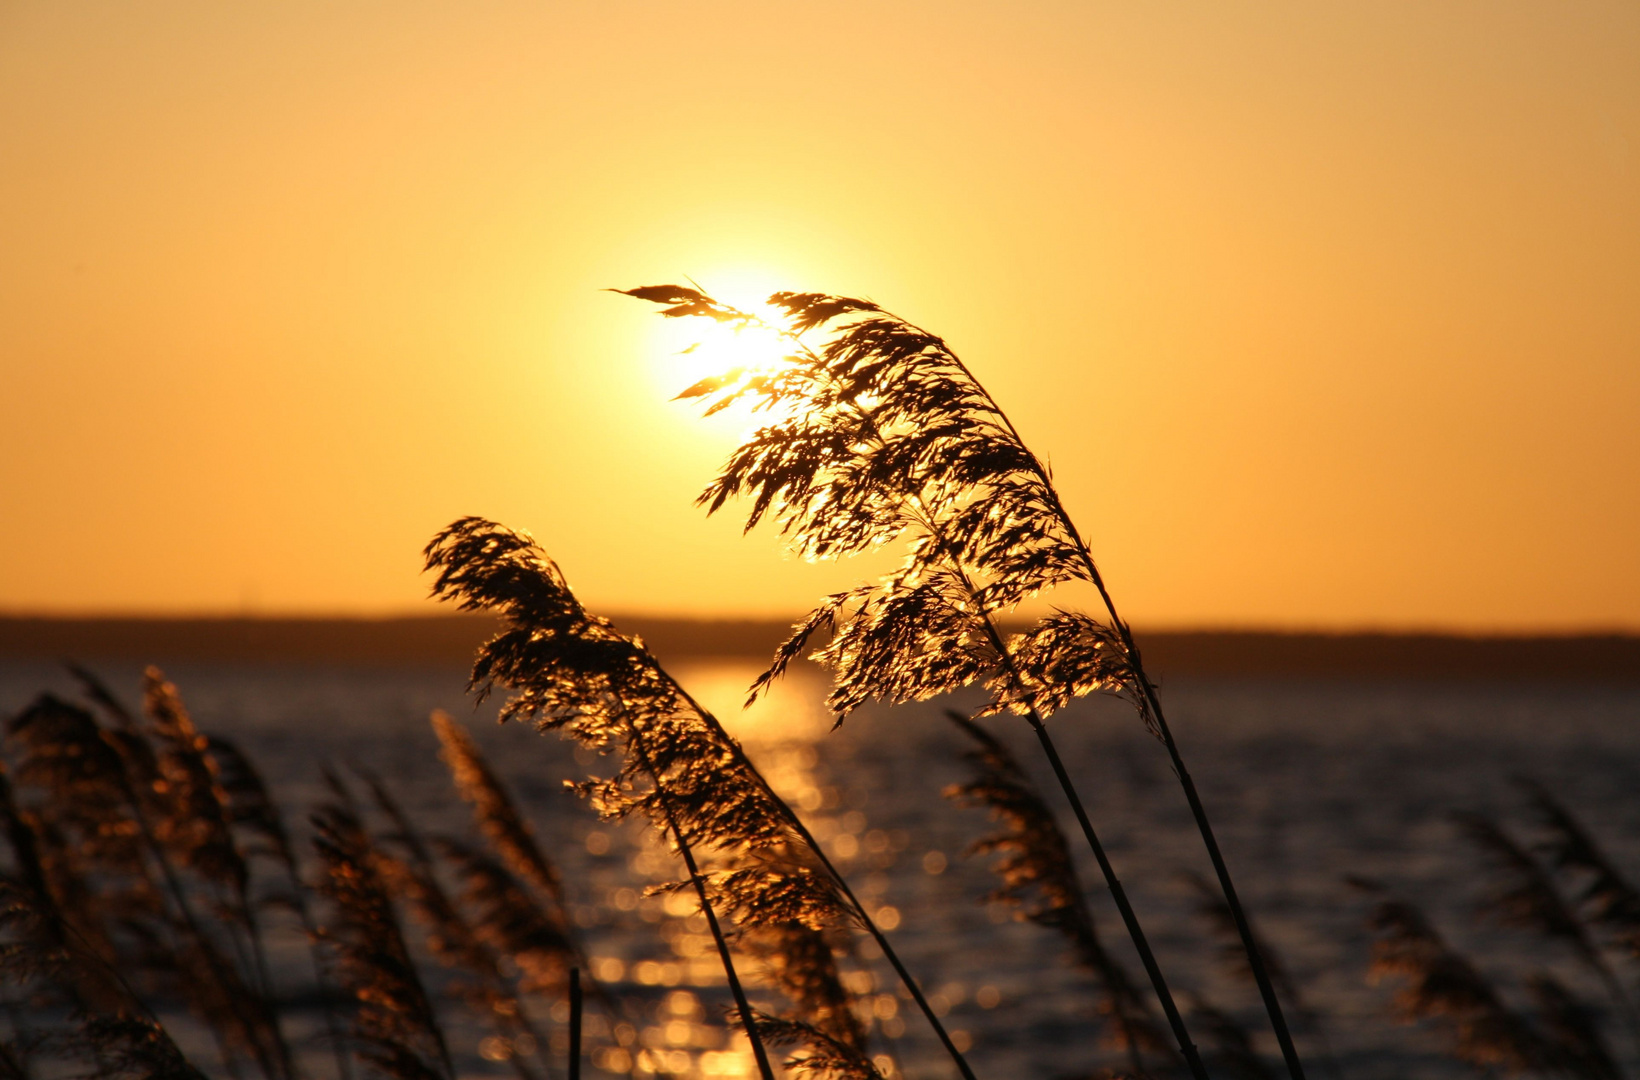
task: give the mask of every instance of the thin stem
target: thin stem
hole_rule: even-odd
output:
[[[1104,582],[1093,567],[1091,556],[1072,529],[1072,535],[1128,654],[1134,675],[1158,730],[1212,863],[1228,908],[1232,915],[1253,975],[1280,1046],[1287,1070],[1292,1080],[1305,1080],[1305,1073],[1272,981],[1206,812],[1167,723],[1153,685],[1144,671],[1138,649],[1127,626],[1120,618]]]
[[[580,1080],[583,1000],[580,979],[580,968],[572,967],[569,974],[569,996],[570,1008],[569,1033],[568,1080]]]
[[[1133,939],[1142,963],[1156,990],[1165,1015],[1193,1076],[1200,1080],[1207,1080],[1207,1074],[1195,1044],[1191,1041],[1181,1016],[1125,892],[1095,832],[1045,725],[1033,709],[1028,719],[1052,766],[1063,791],[1069,800],[1086,839],[1106,879],[1119,912]]]
[[[695,859],[692,849],[675,814],[671,799],[643,744],[641,731],[634,726],[631,736],[631,743],[642,764],[653,780],[669,828],[675,839],[708,924],[745,1030],[750,1041],[761,1077],[765,1080],[776,1080],[755,1023],[755,1016],[741,984],[724,935],[708,895],[706,884]]]

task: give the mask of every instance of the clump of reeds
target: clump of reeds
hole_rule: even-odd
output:
[[[831,595],[797,626],[753,689],[754,695],[808,649],[817,635],[830,637],[811,657],[833,669],[836,685],[828,703],[841,716],[869,700],[922,700],[980,682],[992,696],[981,712],[1022,715],[1038,738],[1106,880],[1187,1064],[1199,1079],[1206,1076],[1165,979],[1046,726],[1047,717],[1076,697],[1100,690],[1124,696],[1165,746],[1209,855],[1293,1080],[1304,1072],[1216,839],[1128,627],[1121,619],[1092,554],[1063,505],[1045,465],[1031,452],[1003,411],[944,340],[866,300],[813,293],[775,293],[766,302],[783,317],[778,327],[683,285],[625,289],[628,295],[660,305],[666,317],[705,317],[737,328],[762,325],[783,335],[789,353],[773,371],[740,370],[702,379],[679,396],[704,400],[709,413],[745,398],[769,417],[730,458],[699,500],[712,513],[737,496],[749,499],[748,529],[771,517],[799,553],[816,558],[847,556],[904,539],[906,558],[884,581]],[[1027,598],[1076,580],[1096,588],[1109,621],[1058,610],[1022,634],[1006,637],[997,620]]]
[[[232,744],[198,730],[175,688],[154,668],[144,675],[142,711],[131,711],[88,672],[75,669],[94,710],[45,694],[6,724],[10,768],[0,767],[0,824],[10,856],[0,870],[0,975],[24,994],[9,1006],[10,1036],[0,1046],[0,1075],[31,1076],[54,1060],[81,1062],[98,1077],[199,1077],[167,1032],[165,1016],[185,1007],[216,1042],[221,1075],[240,1080],[250,1071],[270,1080],[310,1074],[286,1047],[283,1030],[289,1008],[319,1009],[336,1056],[335,1077],[348,1080],[354,1053],[374,1075],[451,1078],[454,1064],[399,912],[405,904],[427,924],[427,950],[463,974],[443,989],[453,1003],[487,1017],[510,1048],[520,1080],[543,1080],[554,1073],[522,997],[569,995],[569,973],[586,963],[561,912],[544,907],[509,869],[530,830],[474,745],[445,717],[438,721],[448,743],[462,747],[452,772],[469,797],[482,787],[481,823],[512,813],[510,837],[485,829],[487,848],[444,837],[429,846],[380,781],[366,776],[377,806],[390,820],[395,855],[372,837],[350,792],[331,776],[332,800],[313,817],[317,874],[302,862],[273,795],[248,757]],[[288,911],[313,947],[315,985],[275,987],[264,953],[264,922],[273,911]],[[537,847],[528,857],[534,879],[558,882],[552,863]],[[521,1058],[532,1047],[540,1064],[529,1069]]]
[[[1623,1075],[1604,1032],[1607,1011],[1591,1006],[1556,976],[1541,970],[1516,973],[1531,1010],[1510,1006],[1498,981],[1448,945],[1419,907],[1389,895],[1379,883],[1353,878],[1352,884],[1378,897],[1368,923],[1378,933],[1372,975],[1402,978],[1394,1006],[1407,1021],[1431,1021],[1447,1034],[1450,1054],[1479,1068],[1577,1077],[1583,1080],[1615,1080]],[[1633,895],[1626,880],[1572,813],[1540,784],[1522,778],[1521,784],[1547,836],[1535,848],[1549,856],[1547,866],[1534,853],[1534,845],[1518,842],[1498,820],[1472,812],[1453,815],[1461,835],[1484,855],[1491,874],[1477,905],[1478,915],[1561,946],[1607,991],[1613,1012],[1623,1017],[1633,1035],[1636,1025],[1631,999],[1607,949],[1613,947],[1628,957],[1626,898]],[[1610,931],[1603,944],[1598,931]]]
[[[104,966],[122,973],[125,987],[150,985],[183,1001],[214,1035],[224,1064],[246,1057],[270,1080],[289,1080],[293,1066],[261,966],[251,958],[258,936],[257,922],[239,886],[244,859],[226,828],[199,736],[189,728],[156,671],[147,675],[151,727],[145,731],[124,708],[109,708],[107,694],[92,699],[110,713],[114,726],[104,729],[90,711],[48,695],[40,698],[7,725],[18,780],[31,795],[18,801],[12,831],[14,857],[31,845],[39,872],[31,895],[62,913],[59,924],[83,956],[98,956]],[[115,1015],[147,1020],[133,991]],[[200,915],[201,900],[210,906],[209,920]]]

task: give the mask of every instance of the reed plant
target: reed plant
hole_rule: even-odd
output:
[[[702,401],[709,414],[744,400],[769,417],[732,455],[698,500],[711,514],[736,497],[748,498],[747,530],[772,517],[797,552],[808,558],[840,558],[904,540],[905,560],[881,582],[830,595],[797,627],[753,688],[754,697],[822,636],[811,657],[833,669],[836,686],[828,701],[840,718],[868,700],[916,701],[981,683],[992,695],[979,714],[1010,713],[1023,717],[1035,734],[1102,872],[1187,1064],[1198,1080],[1206,1075],[1162,971],[1048,730],[1047,718],[1077,697],[1100,690],[1125,697],[1164,747],[1204,843],[1292,1080],[1305,1075],[1280,1005],[1211,825],[1137,648],[1087,544],[1063,505],[1046,465],[1029,449],[1005,413],[944,340],[866,300],[815,293],[776,292],[766,303],[779,317],[772,322],[686,286],[662,285],[620,291],[656,305],[667,318],[706,318],[739,330],[757,327],[780,335],[787,353],[773,369],[732,371],[700,380],[678,396]],[[1107,620],[1058,609],[1021,634],[1006,635],[999,619],[1028,599],[1073,581],[1093,586]]]
[[[857,925],[874,938],[964,1077],[974,1074],[881,929],[795,811],[777,795],[734,738],[633,638],[580,605],[552,560],[527,535],[483,519],[466,517],[440,533],[426,549],[428,568],[437,572],[434,595],[503,615],[504,628],[479,651],[470,685],[482,697],[499,684],[513,691],[501,718],[532,719],[542,731],[560,731],[591,750],[622,752],[618,774],[580,787],[600,813],[613,821],[641,813],[675,845],[699,908],[707,920],[739,1014],[762,1073],[773,1076],[761,1034],[766,1028],[785,1043],[806,1032],[807,1052],[791,1059],[794,1066],[823,1076],[874,1077],[878,1072],[865,1051],[863,1033],[845,1017],[848,994],[837,980],[827,935]],[[769,956],[771,939],[779,940],[776,981],[808,1015],[775,1017],[752,1008],[721,920],[726,915]]]

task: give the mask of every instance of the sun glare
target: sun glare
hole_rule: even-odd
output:
[[[739,325],[698,318],[656,320],[655,327],[658,336],[656,369],[658,380],[670,397],[706,378],[738,372],[754,373],[776,369],[789,351],[789,344],[778,328],[783,320],[783,313],[766,303],[766,298],[781,287],[755,276],[742,274],[704,280],[699,287],[719,301],[755,316],[763,322]],[[743,427],[753,416],[750,401],[735,404],[718,414],[732,424]]]

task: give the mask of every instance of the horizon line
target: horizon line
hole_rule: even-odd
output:
[[[1133,623],[1135,630],[1148,635],[1262,635],[1328,637],[1553,638],[1640,638],[1640,626],[1606,623],[1473,624],[1420,622],[1392,623],[1356,621],[1301,622],[1201,620]],[[202,623],[245,622],[276,623],[372,623],[482,619],[496,617],[489,613],[400,608],[371,610],[257,610],[231,609],[159,610],[40,610],[0,608],[0,622],[85,623]],[[633,609],[612,611],[605,616],[614,621],[720,624],[794,625],[805,613],[689,612]],[[1035,621],[1032,615],[1009,615],[998,620],[1009,625]]]

